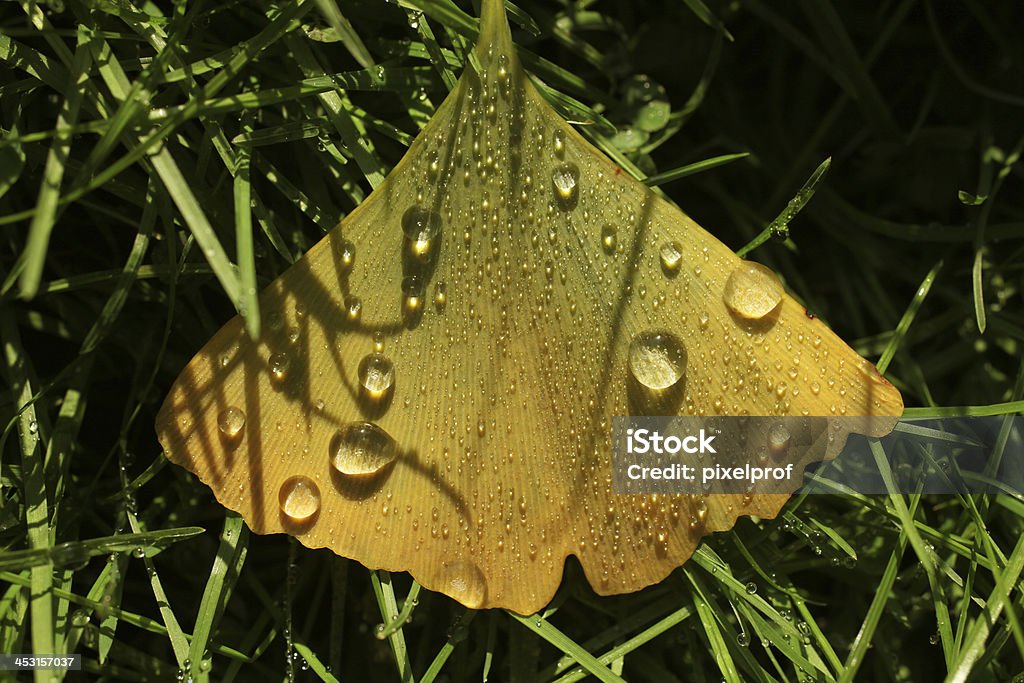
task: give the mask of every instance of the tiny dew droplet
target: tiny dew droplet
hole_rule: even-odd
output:
[[[603,250],[608,254],[613,254],[617,247],[617,236],[615,227],[610,224],[605,224],[602,229],[601,240]]]
[[[435,284],[434,295],[434,302],[436,307],[439,311],[444,309],[447,303],[446,286],[444,282],[439,282]]]
[[[235,407],[229,407],[218,413],[218,428],[223,437],[230,441],[240,440],[245,423],[246,418],[244,412]]]
[[[681,342],[671,333],[659,331],[647,331],[636,336],[630,344],[628,359],[629,369],[634,379],[646,388],[660,391],[671,388],[681,380],[685,372],[686,362],[686,352]]]
[[[754,262],[746,261],[736,267],[727,279],[723,296],[724,302],[731,312],[740,317],[751,319],[761,319],[773,311],[781,302],[784,292],[782,285],[775,273],[763,265]]]
[[[387,399],[390,395],[394,385],[395,371],[392,361],[382,353],[376,352],[364,357],[358,367],[358,375],[363,395],[374,401],[382,401]]]
[[[286,380],[291,361],[290,357],[286,353],[278,352],[270,355],[268,362],[272,380],[280,384]]]
[[[678,242],[674,241],[664,242],[660,249],[660,260],[663,271],[667,274],[673,275],[679,272],[682,261],[682,247]]]
[[[338,259],[338,264],[340,269],[343,274],[349,273],[352,269],[354,265],[356,253],[354,244],[349,240],[342,238],[338,243],[337,249]]]
[[[552,173],[552,182],[556,203],[564,210],[570,210],[574,208],[578,200],[579,194],[579,167],[572,163],[564,163],[557,166]]]
[[[345,298],[345,303],[346,318],[349,323],[357,323],[361,317],[362,307],[362,302],[360,298],[351,295]]]
[[[320,511],[321,498],[319,489],[315,482],[307,477],[299,475],[287,479],[281,486],[279,490],[279,502],[281,511],[293,522],[300,523],[310,521]]]
[[[332,467],[339,473],[346,476],[369,476],[377,474],[394,461],[397,456],[397,447],[392,437],[377,425],[367,422],[353,422],[345,425],[337,431],[331,441],[329,454]]]
[[[775,423],[769,429],[767,436],[767,445],[770,452],[776,458],[784,456],[789,450],[791,442],[791,434],[784,424],[780,423]]]

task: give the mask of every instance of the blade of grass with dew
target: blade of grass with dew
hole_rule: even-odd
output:
[[[879,360],[876,364],[879,372],[884,374],[903,341],[921,306],[928,295],[937,277],[943,266],[943,261],[939,260],[928,272],[916,291],[914,296],[900,320]]]
[[[36,210],[29,227],[29,235],[25,250],[25,265],[20,277],[20,294],[26,298],[32,298],[38,291],[51,234],[55,224],[59,197],[67,160],[70,154],[72,138],[68,131],[77,121],[84,90],[84,84],[89,78],[90,60],[89,37],[85,27],[80,25],[78,33],[78,42],[70,71],[66,97],[55,126],[56,134],[46,161],[36,205]]]
[[[632,632],[669,615],[678,610],[674,610],[671,600],[667,599],[668,591],[662,590],[648,605],[624,615],[599,633],[581,643],[581,646],[590,652],[604,648],[627,637]],[[575,661],[571,657],[563,656],[556,662],[542,671],[540,677],[546,679],[554,675],[563,673],[571,667],[575,666]],[[692,609],[688,606],[683,609],[688,613],[692,615]],[[607,665],[611,660],[601,662]]]
[[[203,593],[188,652],[187,661],[191,661],[191,670],[185,673],[192,676],[208,678],[208,672],[202,670],[202,663],[211,635],[225,610],[245,561],[248,548],[248,530],[240,516],[233,512],[228,512],[225,517],[220,544]]]
[[[184,670],[189,668],[184,664],[188,657],[189,645],[187,640],[174,613],[148,549],[144,547],[142,560],[149,578],[150,587],[159,610],[173,652],[179,669]],[[133,533],[144,533],[143,527],[135,514],[129,509],[127,513],[128,521]],[[128,483],[123,481],[123,486]]]
[[[798,192],[787,204],[786,208],[758,235],[746,245],[736,252],[738,256],[743,257],[775,236],[788,236],[789,224],[814,195],[827,172],[831,164],[831,157],[824,160],[816,169]]]
[[[320,660],[311,648],[299,640],[294,640],[293,645],[298,653],[303,659],[307,667],[322,681],[326,683],[338,683],[338,679],[334,676]]]
[[[426,54],[449,92],[456,87],[457,80],[450,67],[451,65],[444,51],[439,44],[433,31],[425,17],[421,16],[416,20],[416,29],[421,40]]]
[[[457,617],[455,622],[449,630],[449,636],[425,672],[419,683],[433,683],[441,673],[444,666],[462,639],[457,639],[451,635],[456,629],[466,629],[479,612],[471,610],[466,610]]]
[[[63,543],[25,550],[4,552],[0,557],[0,571],[12,571],[52,565],[61,566],[78,564],[93,557],[114,552],[126,552],[141,547],[148,552],[157,553],[172,543],[190,538],[203,532],[201,527],[179,527],[150,532],[141,532],[116,535]]]
[[[946,679],[947,683],[961,683],[967,681],[975,663],[984,651],[986,639],[1003,609],[1010,608],[1010,593],[1016,587],[1021,574],[1024,569],[1024,535],[1018,539],[1004,571],[995,573],[996,583],[986,602],[986,606],[982,614],[978,617],[968,633],[964,645],[957,654],[956,659],[948,669],[950,673]]]
[[[331,26],[336,32],[341,42],[357,62],[364,68],[369,68],[373,65],[374,61],[367,48],[348,19],[342,13],[335,0],[316,0],[316,4]]]
[[[953,635],[947,604],[941,582],[936,574],[936,559],[933,551],[926,546],[918,531],[906,502],[896,486],[883,445],[878,439],[869,439],[868,444],[888,492],[888,498],[907,535],[910,544],[924,569],[929,585],[940,637],[948,669],[953,655]],[[911,500],[919,499],[919,494],[911,494]]]
[[[119,617],[115,610],[119,611],[122,601],[125,584],[125,574],[129,561],[128,556],[122,553],[112,553],[105,564],[86,597],[104,607],[95,611],[100,620],[100,626],[97,641],[97,650],[98,660],[101,665],[106,661],[115,638]]]
[[[702,580],[697,577],[695,573],[684,568],[683,574],[692,586],[691,596],[712,654],[725,682],[730,683],[741,683],[741,679],[718,624],[717,611],[708,598],[707,590]]]
[[[612,648],[597,658],[598,662],[604,665],[609,665],[614,662],[637,650],[645,644],[694,615],[693,607],[685,606],[675,611],[654,623],[639,633]],[[572,683],[584,679],[589,675],[586,669],[578,667],[555,679],[555,683]],[[566,666],[559,662],[557,673]]]
[[[510,611],[505,611],[511,618],[548,642],[567,655],[571,657],[589,673],[604,683],[624,683],[623,679],[614,673],[599,661],[585,649],[545,619],[537,615],[529,616],[522,616]]]
[[[399,612],[391,580],[390,573],[378,570],[371,573],[371,583],[384,624],[389,623]],[[404,683],[414,680],[409,656],[403,629],[400,624],[387,638],[392,650],[399,679]]]
[[[40,424],[42,416],[37,414],[33,399],[33,372],[10,309],[0,309],[0,339],[3,343],[8,382],[17,408],[16,420],[21,454],[22,481],[21,494],[25,512],[25,528],[30,550],[22,552],[39,553],[48,560],[53,542],[49,521],[49,510],[45,480],[42,439],[45,434],[45,424]],[[59,654],[55,648],[53,619],[55,614],[53,565],[47,561],[31,566],[30,574],[31,589],[29,606],[32,652]],[[40,682],[47,680],[48,673],[43,670],[35,670],[35,681]]]
[[[649,186],[657,186],[715,168],[749,156],[750,152],[742,152],[717,156],[660,173],[645,178],[643,182]]]

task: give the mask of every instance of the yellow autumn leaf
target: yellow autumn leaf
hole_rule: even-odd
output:
[[[567,556],[575,554],[598,594],[626,593],[659,581],[691,555],[704,533],[731,528],[739,514],[775,516],[786,495],[615,495],[611,489],[611,425],[613,416],[635,414],[724,415],[897,416],[903,411],[900,394],[821,322],[806,315],[768,268],[743,260],[677,209],[620,170],[557,116],[531,85],[516,56],[500,0],[485,0],[476,71],[471,66],[389,176],[364,202],[259,297],[266,331],[258,342],[249,341],[240,317],[228,322],[184,369],[157,417],[157,432],[170,460],[191,470],[258,533],[291,533],[310,548],[326,547],[372,568],[407,571],[418,581],[471,607],[504,607],[526,614],[545,606],[559,585]],[[892,426],[878,421],[859,430],[879,436]]]

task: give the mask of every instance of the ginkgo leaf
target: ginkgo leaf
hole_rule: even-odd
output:
[[[545,606],[559,586],[566,557],[576,555],[596,592],[603,594],[630,592],[659,581],[691,555],[704,533],[731,528],[739,514],[775,516],[786,495],[615,495],[611,489],[611,422],[616,414],[892,416],[902,414],[902,397],[878,372],[790,297],[770,270],[740,258],[673,206],[625,174],[557,116],[532,86],[517,60],[500,0],[486,0],[477,58],[386,180],[336,228],[260,295],[265,331],[258,343],[248,339],[240,317],[228,322],[184,369],[157,418],[157,432],[170,460],[191,470],[258,533],[289,532],[310,548],[326,547],[372,568],[408,571],[425,587],[445,593],[469,607],[504,607],[527,614]],[[881,435],[890,425],[866,425],[861,431]]]

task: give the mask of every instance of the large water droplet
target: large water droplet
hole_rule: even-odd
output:
[[[243,411],[235,407],[228,407],[219,413],[218,418],[218,428],[222,436],[229,441],[236,441],[241,438],[246,418]]]
[[[579,167],[572,163],[564,163],[557,166],[552,173],[552,182],[556,203],[564,210],[570,210],[574,208],[578,200],[579,192]]]
[[[682,261],[682,246],[677,242],[674,241],[664,242],[660,249],[660,258],[662,269],[666,274],[673,275],[679,272]]]
[[[392,437],[385,431],[376,425],[368,422],[353,422],[343,426],[332,438],[329,455],[331,464],[340,474],[348,476],[368,476],[376,474],[393,462],[397,455],[396,445]]]
[[[269,355],[268,364],[272,380],[277,383],[283,383],[287,378],[289,369],[291,362],[290,358],[286,353],[279,352]]]
[[[631,374],[644,387],[659,391],[671,388],[681,380],[685,372],[686,362],[686,353],[682,344],[672,333],[647,331],[637,335],[630,344],[628,361]]]
[[[775,423],[769,429],[767,436],[767,444],[769,451],[774,457],[778,458],[786,455],[790,447],[792,438],[790,432],[784,424],[780,423]]]
[[[371,353],[363,358],[358,367],[358,375],[364,396],[374,401],[383,401],[389,397],[394,385],[395,371],[392,361],[385,355],[381,353]]]
[[[612,254],[615,252],[617,245],[617,233],[615,227],[610,224],[605,224],[602,229],[601,238],[602,247],[607,254]]]
[[[306,476],[294,476],[284,481],[279,490],[279,503],[281,511],[293,522],[298,523],[308,522],[319,512],[321,503],[320,491],[316,483]]]
[[[412,206],[404,214],[402,220],[402,228],[406,238],[407,249],[412,256],[421,261],[426,261],[430,259],[434,242],[441,229],[441,218],[439,214],[419,206]]]
[[[444,570],[441,591],[471,609],[479,609],[485,604],[487,596],[486,580],[482,572],[476,564],[470,561],[458,560],[445,565]]]
[[[729,276],[726,283],[723,296],[726,306],[735,314],[741,317],[751,319],[760,319],[772,312],[781,302],[784,292],[783,286],[773,271],[758,263],[746,261],[737,266]]]

